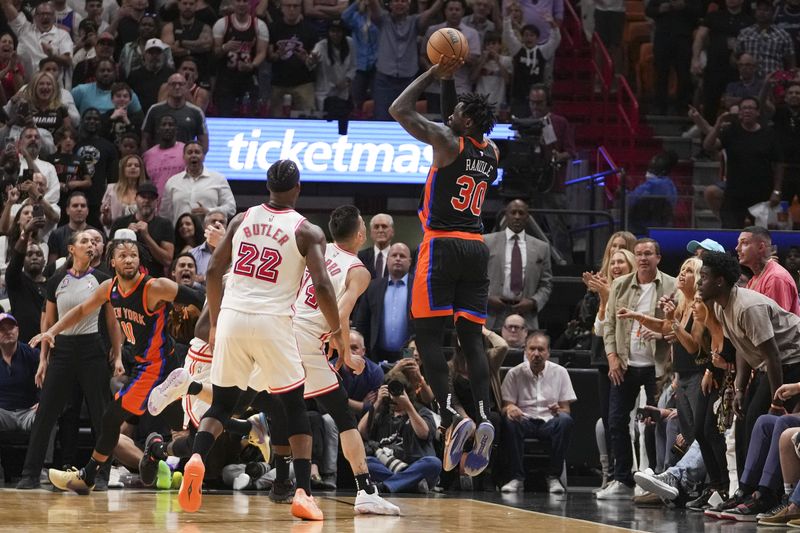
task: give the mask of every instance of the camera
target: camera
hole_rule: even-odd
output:
[[[405,388],[402,382],[398,380],[390,380],[387,385],[390,396],[397,397],[402,396],[405,391]]]
[[[528,197],[537,192],[542,193],[547,192],[551,189],[554,182],[555,170],[553,163],[547,158],[543,150],[542,135],[545,125],[542,119],[529,118],[525,119],[513,118],[511,129],[518,133],[518,138],[501,143],[501,157],[499,165],[504,171],[503,177],[502,190],[504,196],[517,196]]]

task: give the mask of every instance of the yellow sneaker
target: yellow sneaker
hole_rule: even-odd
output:
[[[69,470],[65,471],[54,469],[49,469],[48,476],[53,486],[63,491],[72,491],[80,495],[88,495],[94,487],[94,485],[89,486],[83,479],[79,470],[73,467]]]

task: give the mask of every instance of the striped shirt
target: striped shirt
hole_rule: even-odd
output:
[[[784,61],[786,57],[794,55],[794,48],[791,38],[787,32],[774,26],[770,26],[763,30],[756,24],[742,30],[737,39],[736,54],[747,53],[755,57],[758,63],[758,76],[764,78],[776,70],[781,70],[785,68]]]

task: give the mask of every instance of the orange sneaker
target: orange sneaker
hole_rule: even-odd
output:
[[[186,465],[184,469],[183,479],[179,491],[178,500],[182,509],[187,512],[195,512],[200,508],[202,500],[202,484],[205,472],[205,467],[199,454],[194,453]]]
[[[312,496],[308,496],[304,490],[300,488],[298,488],[295,493],[292,503],[291,508],[292,515],[303,520],[312,520],[319,521],[323,520],[323,514],[317,505],[316,501]]]

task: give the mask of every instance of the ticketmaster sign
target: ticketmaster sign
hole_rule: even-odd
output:
[[[205,163],[208,168],[219,171],[230,180],[264,180],[269,166],[278,159],[291,159],[299,164],[304,182],[314,182],[423,184],[432,160],[432,147],[414,139],[396,122],[350,121],[347,136],[339,136],[337,123],[320,120],[288,119],[247,119],[209,118],[207,122],[211,146]],[[495,127],[492,138],[509,138],[511,132],[506,124]]]

